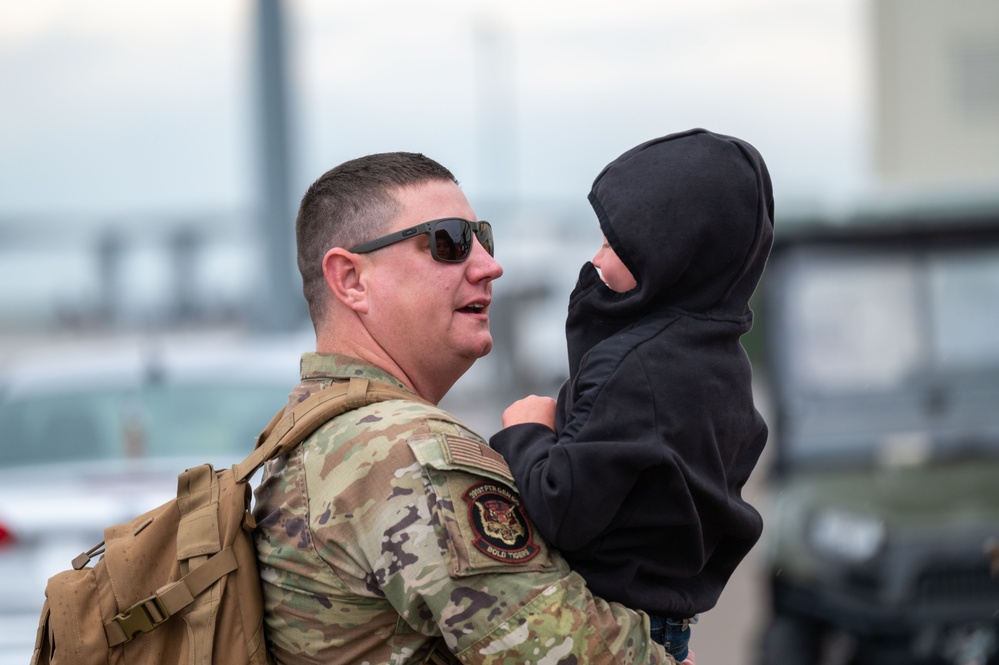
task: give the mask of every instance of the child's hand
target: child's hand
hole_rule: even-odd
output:
[[[502,426],[507,427],[518,424],[529,423],[538,423],[555,430],[555,413],[556,403],[553,398],[531,395],[513,403],[502,413]]]

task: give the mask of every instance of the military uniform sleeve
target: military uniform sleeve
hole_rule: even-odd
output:
[[[415,542],[410,554],[420,565],[394,570],[384,587],[390,600],[405,617],[429,610],[449,647],[465,663],[494,664],[516,662],[560,661],[571,656],[586,663],[671,663],[660,646],[649,641],[647,616],[593,597],[579,575],[570,571],[562,556],[548,547],[524,513],[507,467],[500,456],[479,441],[444,431],[410,439],[409,444],[419,466],[423,497],[436,538]],[[407,570],[419,571],[419,577],[411,577]]]

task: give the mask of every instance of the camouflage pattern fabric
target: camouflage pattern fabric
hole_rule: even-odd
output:
[[[287,456],[268,463],[255,497],[256,539],[265,599],[268,646],[277,663],[417,663],[441,636],[462,663],[673,663],[662,647],[649,641],[647,615],[594,598],[557,552],[550,550],[525,516],[506,463],[477,436],[444,411],[422,403],[397,400],[369,405],[346,413],[329,422]],[[389,374],[353,358],[307,353],[302,360],[302,381],[291,394],[292,404],[336,381],[356,376],[404,387]]]

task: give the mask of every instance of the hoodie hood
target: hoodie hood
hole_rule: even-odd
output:
[[[616,293],[601,283],[592,262],[584,265],[575,295],[586,297],[578,304],[601,318],[618,320],[665,309],[721,318],[750,316],[749,301],[764,270],[773,237],[773,197],[770,177],[760,153],[745,141],[698,128],[648,141],[622,154],[602,170],[593,183],[589,198],[607,241],[636,278],[638,285],[628,293]]]

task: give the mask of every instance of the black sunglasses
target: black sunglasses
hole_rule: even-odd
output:
[[[486,221],[474,222],[458,218],[445,218],[427,222],[357,245],[348,251],[355,253],[367,253],[416,236],[425,234],[431,236],[430,248],[432,257],[435,261],[449,263],[463,262],[470,256],[473,242],[473,234],[492,257],[494,250],[493,236],[490,223]]]

